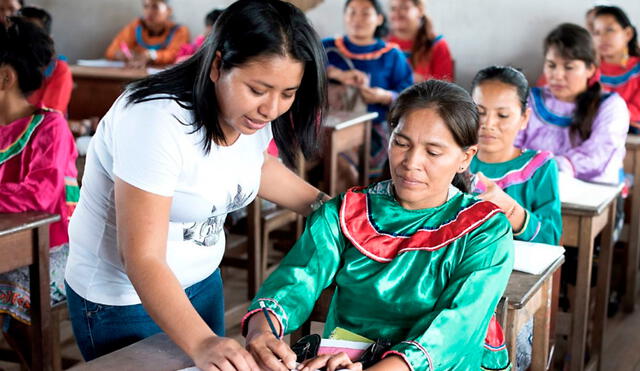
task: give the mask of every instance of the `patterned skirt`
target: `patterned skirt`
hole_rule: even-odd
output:
[[[28,267],[22,267],[10,272],[0,274],[0,315],[7,315],[19,321],[30,325],[31,321],[30,314],[30,294],[29,289],[30,285],[29,272]],[[67,243],[50,249],[50,301],[51,305],[56,304],[66,299],[64,283],[64,278],[65,268],[69,250]]]

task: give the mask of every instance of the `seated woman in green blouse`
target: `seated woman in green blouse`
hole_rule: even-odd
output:
[[[261,367],[278,371],[295,367],[295,355],[281,339],[283,334],[294,331],[308,318],[317,299],[324,289],[335,283],[335,288],[324,331],[325,338],[337,326],[371,339],[387,338],[393,345],[370,370],[435,370],[492,368],[500,370],[509,366],[502,335],[497,326],[490,326],[493,311],[505,288],[513,266],[512,228],[504,214],[496,205],[462,192],[467,190],[461,176],[467,169],[476,151],[478,116],[477,109],[467,92],[452,83],[430,80],[413,86],[402,92],[391,109],[389,122],[393,131],[388,151],[391,179],[363,188],[354,188],[326,203],[309,218],[303,235],[273,274],[265,281],[242,322],[248,349]],[[360,370],[363,366],[342,354],[320,356],[297,368],[309,370],[326,366],[329,371],[339,369]],[[281,336],[276,337],[270,330],[264,315],[258,313],[264,305]]]
[[[513,67],[492,66],[478,72],[472,83],[472,96],[478,107],[480,118],[478,153],[471,162],[470,171],[477,175],[473,191],[480,198],[492,202],[500,207],[509,219],[515,239],[557,245],[561,235],[562,228],[561,205],[558,187],[558,170],[552,152],[521,149],[514,146],[514,141],[518,132],[526,127],[531,111],[527,106],[527,99],[529,95],[528,83],[524,75]],[[517,336],[516,370],[526,370],[531,362],[532,343],[531,337],[533,322],[529,321]]]
[[[479,194],[479,198],[493,202],[501,208],[512,224],[514,239],[558,245],[562,229],[561,205],[558,187],[558,170],[552,152],[521,149],[514,146],[514,141],[518,132],[526,127],[531,111],[527,106],[529,91],[527,80],[523,74],[512,67],[492,66],[478,72],[472,83],[472,96],[478,107],[480,118],[478,153],[471,163],[470,171],[478,175],[473,192]]]

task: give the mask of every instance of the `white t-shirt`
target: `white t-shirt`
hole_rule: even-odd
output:
[[[89,146],[79,202],[69,224],[70,251],[65,274],[66,282],[82,297],[93,302],[110,305],[128,305],[142,303],[125,272],[117,247],[114,189],[115,176],[129,184],[148,192],[172,197],[167,248],[167,263],[184,288],[199,282],[216,270],[223,256],[225,244],[223,225],[227,213],[248,205],[257,195],[265,151],[272,136],[270,125],[250,136],[241,135],[231,146],[218,146],[213,143],[209,155],[204,155],[202,130],[193,134],[192,113],[169,99],[155,100],[126,106],[126,99],[121,95],[102,120]]]

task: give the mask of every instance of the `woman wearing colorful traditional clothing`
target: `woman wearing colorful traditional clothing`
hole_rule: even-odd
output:
[[[343,84],[357,87],[370,112],[377,112],[378,116],[373,122],[371,140],[371,178],[379,177],[386,159],[386,150],[388,142],[388,126],[386,122],[388,110],[398,93],[413,83],[411,68],[400,50],[393,44],[387,43],[380,38],[387,34],[386,21],[379,0],[346,0],[344,16],[346,35],[341,37],[324,39],[323,43],[328,56],[328,65],[327,72],[330,78]]]
[[[523,149],[514,146],[514,140],[518,132],[526,127],[532,111],[527,106],[529,91],[527,80],[521,72],[509,67],[493,66],[479,71],[472,83],[473,100],[477,103],[480,117],[478,152],[471,163],[470,171],[478,176],[473,192],[478,193],[480,198],[495,203],[504,211],[513,227],[514,239],[558,245],[562,229],[561,206],[558,187],[558,171],[552,152]]]
[[[630,127],[632,132],[640,134],[640,48],[636,30],[623,10],[615,6],[599,6],[595,11],[593,37],[601,59],[600,69],[601,73],[600,81],[605,90],[618,93],[626,102],[630,113]]]
[[[559,195],[557,166],[551,152],[520,149],[513,145],[516,134],[526,126],[532,111],[527,106],[529,91],[527,79],[520,71],[510,67],[492,66],[479,71],[472,83],[472,96],[478,107],[480,118],[478,152],[472,161],[470,171],[477,175],[473,191],[480,198],[492,202],[500,207],[509,219],[515,239],[557,245],[559,241],[562,229],[561,204]],[[517,336],[516,370],[526,370],[531,362],[532,345],[531,338],[533,323],[531,319]]]
[[[65,275],[69,312],[76,340],[85,359],[92,359],[163,331],[203,370],[259,370],[250,354],[234,339],[224,337],[224,296],[219,266],[225,250],[224,220],[229,213],[246,206],[259,196],[303,215],[310,214],[312,204],[327,196],[298,177],[276,158],[266,154],[267,145],[273,137],[280,148],[279,154],[289,163],[294,163],[297,152],[311,154],[317,143],[317,135],[326,107],[325,55],[319,38],[302,12],[291,4],[278,0],[239,0],[230,5],[220,16],[207,42],[188,60],[130,85],[103,118],[89,146],[80,201],[70,224],[70,253]]]
[[[405,54],[413,69],[414,81],[419,82],[433,78],[449,81],[454,81],[454,70],[453,61],[448,44],[443,36],[435,33],[432,20],[426,13],[424,0],[392,0],[390,4],[390,24],[391,34],[387,41],[397,44]]]
[[[172,9],[169,5],[169,0],[143,0],[143,17],[136,19],[122,29],[111,43],[105,53],[107,59],[121,60],[127,62],[128,66],[142,68],[148,64],[163,65],[174,63],[180,50],[181,46],[189,42],[189,32],[186,26],[176,24],[171,21]]]
[[[393,131],[388,152],[391,180],[376,183],[366,188],[354,188],[326,203],[312,215],[302,236],[274,273],[263,284],[242,323],[249,350],[263,367],[280,370],[293,366],[295,358],[290,349],[270,331],[265,316],[255,314],[265,305],[280,335],[291,332],[305,322],[321,292],[332,284],[336,286],[324,329],[325,338],[337,326],[371,339],[388,338],[393,345],[370,370],[411,370],[490,369],[505,369],[509,364],[501,333],[491,325],[488,345],[483,342],[495,308],[506,286],[513,264],[512,233],[508,220],[497,206],[469,195],[460,174],[466,171],[476,151],[478,114],[474,103],[464,89],[447,82],[431,80],[413,86],[401,93],[391,110],[389,121]],[[341,355],[319,356],[306,364],[304,370],[327,366],[329,371],[341,368],[357,370],[362,366]]]
[[[41,87],[30,95],[28,99],[30,103],[38,107],[56,110],[66,116],[73,86],[72,74],[64,56],[58,54],[46,68],[44,72],[45,79]],[[45,10],[40,8],[27,6],[20,9],[18,15],[35,24],[42,28],[50,37],[51,34],[51,15]]]
[[[40,108],[29,103],[26,97],[40,86],[44,79],[42,72],[54,55],[52,40],[39,27],[20,18],[8,18],[8,25],[0,24],[0,213],[13,213],[29,211],[43,211],[59,215],[61,221],[51,224],[49,236],[50,252],[51,304],[65,300],[64,281],[64,268],[68,252],[68,220],[78,199],[75,161],[77,154],[73,138],[64,117],[58,112]],[[29,273],[26,267],[8,273],[0,274],[0,327],[10,343],[28,365],[30,340],[30,312]]]
[[[554,155],[560,171],[582,180],[601,183],[618,184],[621,180],[626,136],[629,125],[629,112],[623,99],[617,93],[603,93],[599,82],[597,53],[590,35],[586,29],[572,24],[562,24],[553,30],[546,38],[544,44],[545,61],[544,72],[547,82],[547,86],[532,88],[529,99],[529,105],[533,110],[526,128],[519,132],[514,143],[516,147],[537,150],[551,151]]]

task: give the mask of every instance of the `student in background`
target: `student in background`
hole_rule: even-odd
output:
[[[616,92],[626,101],[630,114],[630,130],[635,133],[640,133],[640,48],[638,44],[638,37],[636,28],[632,25],[628,17],[621,8],[613,6],[599,6],[595,12],[593,37],[601,59],[600,67],[601,73],[600,81],[605,90]]]
[[[514,140],[518,132],[526,127],[532,110],[527,106],[529,89],[527,80],[521,72],[511,67],[493,66],[479,71],[472,82],[472,96],[478,107],[480,119],[478,151],[470,166],[470,171],[477,176],[472,192],[478,194],[479,198],[490,201],[499,206],[507,216],[512,227],[514,239],[555,245],[559,243],[562,227],[561,205],[558,186],[558,169],[551,152],[521,149],[514,146]],[[531,362],[532,343],[530,342],[533,324],[530,320],[517,336],[517,370],[526,370]]]
[[[447,43],[443,36],[436,34],[431,20],[425,10],[424,0],[391,0],[390,16],[391,34],[387,41],[398,44],[407,57],[414,71],[414,81],[419,82],[432,78],[450,81],[454,80],[453,60]]]
[[[324,331],[326,338],[337,326],[370,339],[389,339],[391,346],[369,370],[453,370],[508,369],[509,361],[501,334],[488,329],[494,309],[506,286],[513,264],[512,232],[508,220],[496,205],[465,193],[469,191],[462,177],[476,151],[478,115],[476,107],[466,91],[452,83],[430,80],[410,87],[401,93],[391,109],[389,119],[393,132],[388,150],[391,179],[362,188],[354,188],[326,203],[309,218],[304,233],[276,270],[261,287],[242,322],[248,348],[263,369],[283,370],[278,359],[287,364],[296,358],[281,337],[298,328],[305,322],[322,291],[335,283],[336,289],[331,302]],[[328,370],[361,368],[343,354],[320,356],[306,364],[305,370],[314,370],[329,364]],[[260,310],[261,305],[266,306],[280,336],[274,336]],[[484,345],[485,336],[498,342]]]
[[[599,82],[597,53],[592,39],[587,30],[577,25],[565,23],[557,27],[548,34],[544,42],[544,73],[548,84],[544,87],[532,88],[529,98],[529,105],[533,110],[526,128],[518,133],[514,143],[516,147],[537,150],[546,150],[554,153],[559,170],[581,180],[601,183],[618,184],[621,178],[626,136],[629,125],[629,112],[623,99],[617,93],[603,93]]]
[[[177,56],[176,63],[179,63],[190,57],[192,55],[200,48],[211,31],[214,24],[218,17],[222,13],[222,9],[214,9],[206,15],[205,20],[205,30],[204,34],[199,35],[194,39],[192,43],[186,44],[182,46]]]
[[[126,61],[129,66],[141,68],[149,64],[162,65],[174,63],[181,46],[189,42],[189,32],[187,27],[171,22],[172,9],[169,4],[169,0],[143,0],[143,17],[136,19],[122,29],[112,42],[106,51],[106,57],[110,59]]]
[[[202,369],[258,371],[253,359],[237,341],[225,337],[223,291],[219,267],[225,248],[224,221],[228,213],[248,205],[258,196],[304,215],[311,213],[311,206],[327,196],[298,177],[277,159],[265,154],[270,138],[275,138],[283,158],[293,164],[298,151],[310,155],[317,144],[317,135],[326,107],[326,86],[325,57],[320,40],[302,12],[291,4],[278,0],[239,0],[230,5],[220,16],[207,42],[188,60],[130,85],[103,118],[89,146],[80,201],[70,224],[70,253],[65,276],[70,317],[77,342],[85,360],[92,359],[163,331]]]
[[[4,23],[4,22],[7,17],[14,16],[24,5],[24,0],[0,0],[0,23]]]
[[[44,79],[42,71],[50,62],[54,54],[53,44],[49,36],[37,26],[18,17],[7,18],[7,24],[0,24],[0,213],[15,213],[29,211],[43,211],[61,216],[59,221],[50,225],[49,233],[50,255],[49,265],[50,271],[51,304],[55,304],[66,298],[63,278],[68,249],[68,220],[78,200],[75,160],[77,156],[76,148],[65,118],[58,112],[37,107],[27,100],[27,96],[41,85]],[[9,343],[26,363],[30,363],[30,313],[29,272],[25,267],[0,275],[0,327]]]
[[[328,64],[327,72],[330,78],[343,84],[357,87],[367,106],[368,110],[380,114],[373,122],[371,140],[371,178],[380,176],[385,160],[389,133],[386,118],[388,110],[398,93],[413,83],[411,68],[400,50],[380,38],[387,35],[386,20],[379,0],[346,0],[344,14],[346,36],[324,39],[323,43],[328,56]]]
[[[559,241],[562,229],[561,206],[557,181],[558,171],[552,152],[517,148],[514,141],[519,131],[525,129],[531,115],[531,109],[526,106],[529,93],[527,80],[521,72],[511,67],[493,66],[479,71],[472,83],[473,98],[478,106],[480,121],[478,152],[471,164],[470,171],[480,176],[473,192],[480,193],[480,198],[491,201],[500,206],[511,222],[515,239],[557,245]]]
[[[64,56],[58,54],[44,70],[45,79],[41,87],[29,96],[29,102],[37,106],[49,108],[59,111],[66,117],[73,86],[72,74]],[[18,13],[18,15],[42,28],[50,37],[51,34],[51,26],[52,20],[50,14],[44,9],[33,7],[23,7]]]

